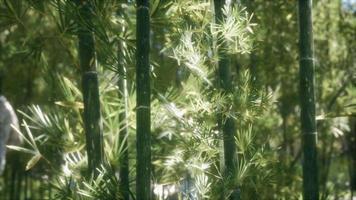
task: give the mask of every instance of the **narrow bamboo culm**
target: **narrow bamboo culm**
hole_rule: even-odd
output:
[[[79,12],[80,16],[78,37],[79,41],[79,51],[78,49],[81,71],[82,69],[82,87],[84,106],[84,126],[86,137],[86,146],[88,158],[88,168],[92,175],[96,176],[98,172],[96,170],[103,162],[103,140],[101,118],[100,111],[99,88],[98,78],[96,70],[94,38],[92,31],[92,18],[93,16],[90,1],[85,0],[79,1],[75,1],[79,7]]]
[[[300,66],[300,95],[301,117],[302,142],[303,154],[303,199],[308,200],[315,200],[319,199],[318,179],[317,156],[317,149],[316,145],[317,141],[317,135],[315,113],[314,75],[313,41],[312,12],[312,0],[299,0],[299,34]]]
[[[149,40],[150,30],[149,1],[147,0],[137,0],[137,13],[136,20],[137,18],[136,37],[136,83],[137,101],[136,116],[136,138],[137,136],[136,146],[137,150],[136,187],[137,200],[148,200],[152,198],[150,194],[151,188],[150,178],[151,170],[151,157],[150,114],[150,77],[149,54],[150,44]]]
[[[236,131],[234,119],[231,117],[223,118],[223,115],[219,115],[219,125],[223,135],[224,157],[224,176],[226,180],[230,179],[234,175],[235,169],[237,162],[236,151],[237,149],[234,136]],[[226,46],[224,41],[218,39],[217,44],[217,51],[219,59],[218,62],[218,81],[219,79],[218,87],[226,94],[231,93],[232,91],[231,65],[229,56],[225,53],[224,47]],[[226,4],[225,0],[214,0],[214,5],[215,19],[216,23],[222,23],[224,16],[222,10],[225,4]],[[233,188],[232,194],[230,195],[229,199],[234,200],[240,199],[240,192],[238,188]]]
[[[120,168],[119,172],[120,176],[120,191],[123,200],[129,200],[129,165],[128,134],[128,98],[126,72],[126,68],[124,64],[121,60],[123,59],[123,55],[121,51],[122,49],[122,45],[119,41],[118,48],[119,46],[118,55],[118,60],[119,58],[118,67],[119,77],[118,81],[119,93],[119,97],[123,103],[123,110],[120,112],[119,117],[120,128],[119,137],[119,142],[118,144],[123,146],[123,151],[121,155],[119,160]]]

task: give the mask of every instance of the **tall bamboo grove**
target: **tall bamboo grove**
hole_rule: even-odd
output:
[[[223,169],[226,180],[234,174],[236,164],[237,160],[236,155],[236,144],[234,135],[236,130],[235,125],[235,120],[231,117],[223,118],[223,115],[219,115],[219,126],[222,131],[223,136],[224,156],[224,169]],[[226,46],[224,41],[218,39],[217,44],[217,51],[219,59],[218,62],[218,79],[219,81],[218,86],[222,91],[223,93],[227,94],[232,92],[231,64],[230,63],[229,55],[226,54],[224,48]],[[216,23],[222,23],[224,16],[222,10],[225,4],[226,4],[225,0],[214,0],[214,5],[215,19]],[[231,188],[234,190],[231,195],[229,199],[239,199],[239,192],[237,188]]]
[[[92,32],[92,19],[93,15],[90,1],[83,1],[76,1],[79,8],[80,19],[78,24],[79,28],[78,36],[79,42],[79,55],[80,65],[82,72],[82,87],[84,106],[84,126],[86,137],[86,146],[88,158],[88,167],[92,175],[97,175],[97,169],[103,162],[103,139],[100,109],[99,91],[98,76],[96,70],[94,36]]]
[[[150,145],[151,147],[150,124],[150,77],[149,54],[150,44],[149,39],[150,27],[149,0],[137,0],[137,12],[136,19],[137,21],[136,34],[136,88],[137,98],[136,119],[137,124],[136,127],[137,147],[136,188],[137,200],[149,200],[150,198],[151,185],[150,181],[151,165],[151,152]]]
[[[303,198],[307,200],[315,200],[319,199],[318,182],[317,155],[317,150],[316,146],[317,140],[317,135],[315,113],[314,75],[313,46],[312,8],[312,0],[299,0],[299,39],[300,61],[300,95],[301,117],[302,140],[303,146],[303,153],[304,157],[303,164]]]

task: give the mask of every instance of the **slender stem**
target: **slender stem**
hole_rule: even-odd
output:
[[[222,130],[223,137],[224,155],[224,175],[227,182],[234,174],[237,160],[236,151],[237,149],[235,139],[235,132],[236,130],[234,118],[221,116],[220,114],[219,119],[219,125]],[[217,51],[219,59],[218,62],[218,72],[219,86],[225,94],[231,93],[232,91],[231,65],[229,56],[225,52],[225,42],[221,40],[220,36],[217,41]],[[225,0],[214,0],[214,4],[215,18],[216,23],[222,23],[224,17],[222,11],[225,4]],[[238,188],[233,188],[232,187],[233,191],[229,198],[232,199],[240,199],[239,190]]]
[[[300,39],[299,43],[300,53],[300,95],[301,117],[301,123],[303,147],[303,154],[304,158],[303,165],[303,198],[307,200],[313,199],[319,199],[318,174],[317,159],[317,149],[316,145],[317,141],[317,135],[315,113],[314,75],[313,41],[312,12],[312,0],[299,0],[299,19]]]
[[[128,147],[128,98],[126,72],[126,68],[123,63],[119,61],[118,67],[119,75],[118,85],[119,89],[119,98],[123,100],[124,106],[123,111],[119,115],[120,130],[119,135],[119,144],[123,146],[123,151],[120,157],[120,171],[119,169],[120,177],[120,192],[122,196],[123,200],[129,200],[129,157],[128,152],[129,154]],[[121,51],[122,47],[121,42],[119,42],[119,48],[118,53],[119,59],[123,59]]]
[[[148,200],[152,198],[150,194],[151,188],[150,178],[151,170],[151,146],[150,119],[150,72],[149,57],[150,41],[149,42],[150,31],[149,0],[137,0],[137,9],[136,46],[137,44],[136,51],[136,71],[137,103],[136,118],[137,156],[136,192],[137,200]]]
[[[350,117],[349,120],[349,125],[351,130],[349,131],[347,140],[348,142],[348,153],[349,157],[350,185],[350,190],[352,195],[353,191],[356,191],[356,118],[354,117]]]
[[[98,172],[95,168],[99,168],[102,163],[103,165],[103,140],[100,110],[99,89],[99,85],[98,81],[97,72],[93,71],[90,71],[83,74],[82,80],[84,107],[84,121],[86,136],[86,144],[88,156],[88,166],[90,171],[92,175],[96,176]]]
[[[95,170],[103,163],[103,139],[100,109],[99,90],[98,76],[96,70],[95,55],[94,36],[92,30],[92,20],[93,16],[90,1],[84,0],[82,1],[76,1],[79,8],[80,19],[85,21],[79,22],[79,31],[78,35],[79,43],[79,52],[80,66],[82,70],[82,84],[84,107],[84,125],[86,137],[86,145],[88,157],[88,167],[91,174],[95,176],[99,173]]]

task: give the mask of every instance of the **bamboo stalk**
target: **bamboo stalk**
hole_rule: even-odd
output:
[[[312,13],[312,0],[299,0],[299,27],[300,31],[299,34],[300,42],[299,40],[300,62],[300,95],[301,117],[302,140],[304,161],[303,162],[303,198],[308,200],[312,199],[319,200],[318,176],[317,159],[317,150],[316,146],[317,140],[317,135],[315,115],[315,104],[314,81],[313,40]]]
[[[123,63],[119,61],[118,67],[119,75],[118,85],[119,89],[119,98],[123,100],[124,104],[124,109],[119,115],[120,130],[119,135],[119,143],[117,144],[123,145],[123,150],[122,155],[120,155],[119,163],[120,165],[119,174],[120,172],[120,192],[122,196],[123,200],[129,200],[129,165],[128,134],[128,102],[127,81],[127,77],[126,68]],[[123,59],[120,51],[122,46],[119,41],[119,45],[118,55],[119,59]]]
[[[137,127],[136,125],[137,149],[137,165],[136,190],[137,200],[148,200],[152,198],[150,194],[151,188],[150,178],[151,170],[151,157],[150,114],[150,74],[149,57],[150,41],[149,43],[150,27],[149,0],[137,0],[137,13],[136,20],[137,18],[136,37],[136,72],[137,102],[136,119]]]
[[[223,171],[226,180],[230,179],[234,174],[237,160],[236,153],[237,149],[235,139],[235,133],[236,129],[234,120],[232,117],[228,117],[224,118],[221,114],[219,121],[219,125],[223,135],[224,157],[224,167]],[[218,62],[218,74],[219,86],[225,94],[231,93],[232,91],[231,65],[229,56],[225,52],[224,47],[226,46],[224,41],[218,40],[217,43],[217,51],[219,59]],[[216,23],[222,23],[224,17],[222,11],[225,4],[225,0],[214,0],[214,5],[215,17]],[[240,199],[239,190],[238,188],[233,188],[233,191],[229,198],[230,199]]]
[[[79,23],[79,31],[78,35],[79,43],[79,52],[80,66],[82,70],[82,86],[84,106],[84,125],[86,137],[86,145],[88,157],[88,167],[91,174],[95,176],[97,173],[97,169],[103,162],[103,140],[101,120],[100,110],[99,89],[98,77],[96,70],[95,57],[94,36],[91,30],[92,28],[92,14],[90,1],[82,0],[84,1],[76,1],[79,8],[80,17],[86,22],[84,23]]]
[[[348,153],[349,157],[348,162],[349,160],[350,184],[350,190],[352,195],[353,191],[356,191],[356,117],[350,117],[349,119],[349,123],[350,129],[351,129],[347,135],[348,147]]]
[[[119,189],[123,200],[129,200],[130,198],[129,170],[129,160],[128,137],[128,98],[127,77],[127,73],[125,64],[127,64],[123,62],[124,57],[123,48],[123,41],[118,41],[118,50],[117,54],[118,58],[118,78],[119,76],[118,82],[119,94],[118,92],[119,97],[123,102],[123,111],[119,115],[120,130],[117,144],[119,145],[118,148],[123,147],[123,149],[120,155],[119,162],[119,172],[120,176]],[[122,15],[121,8],[120,7],[117,11],[118,16]],[[125,32],[125,27],[122,27],[122,32]]]

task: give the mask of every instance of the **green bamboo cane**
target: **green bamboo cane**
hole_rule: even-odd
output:
[[[80,20],[78,36],[79,42],[79,55],[80,65],[82,72],[82,87],[84,106],[84,125],[86,137],[86,146],[88,157],[88,168],[92,175],[96,176],[98,173],[96,169],[103,163],[103,139],[100,109],[99,90],[98,76],[96,70],[95,55],[94,36],[92,30],[92,19],[93,15],[90,1],[85,0],[76,2],[79,7]]]
[[[307,200],[315,200],[319,199],[318,178],[317,155],[317,149],[316,145],[317,141],[317,135],[315,113],[315,104],[314,81],[313,40],[312,13],[312,0],[299,0],[299,23],[300,39],[299,43],[300,57],[300,95],[301,117],[302,140],[303,146],[303,153],[304,157],[303,164],[303,198]]]
[[[356,191],[356,117],[352,116],[350,116],[349,119],[349,124],[350,130],[347,135],[348,140],[349,152],[348,151],[349,156],[348,163],[349,161],[350,183],[350,189],[351,197],[353,197],[353,191]]]
[[[119,92],[119,97],[124,103],[124,108],[122,112],[120,112],[119,117],[120,128],[119,137],[119,144],[123,146],[123,151],[121,155],[119,160],[120,168],[119,172],[120,174],[120,192],[122,196],[123,200],[129,200],[129,172],[128,137],[128,103],[127,80],[127,75],[126,68],[123,63],[119,61],[118,66],[119,78],[118,82]],[[121,42],[119,42],[118,58],[119,60],[123,59],[121,51],[122,47]]]
[[[150,178],[151,170],[151,157],[150,114],[150,77],[149,54],[150,44],[149,40],[150,28],[149,0],[137,0],[137,13],[136,20],[137,18],[136,33],[136,74],[137,100],[136,119],[137,127],[136,125],[137,149],[137,159],[136,190],[137,200],[148,200],[152,198],[150,194],[151,188]]]
[[[235,139],[235,134],[236,128],[234,119],[231,117],[227,117],[219,116],[219,125],[222,130],[223,135],[224,157],[224,175],[226,180],[229,180],[234,174],[237,160],[236,153],[237,149]],[[219,86],[225,94],[231,93],[232,91],[231,65],[229,56],[226,53],[226,45],[224,41],[218,39],[217,44],[217,51],[219,59],[218,62],[218,74]],[[214,0],[214,4],[215,18],[216,23],[222,23],[224,17],[222,11],[225,4],[225,0]],[[233,193],[230,195],[230,199],[240,199],[239,191],[238,188],[234,188]]]
[[[119,189],[121,196],[123,200],[129,200],[130,193],[129,176],[129,160],[128,137],[128,102],[127,79],[127,73],[125,64],[123,61],[124,57],[123,50],[123,41],[118,41],[118,50],[117,54],[118,58],[118,74],[119,80],[118,78],[119,97],[123,102],[123,111],[119,112],[120,133],[119,131],[118,144],[120,149],[122,145],[122,152],[120,153],[119,164],[119,172],[120,176]],[[117,15],[121,16],[123,14],[121,6],[117,11]],[[125,27],[121,27],[122,31],[125,32]]]

